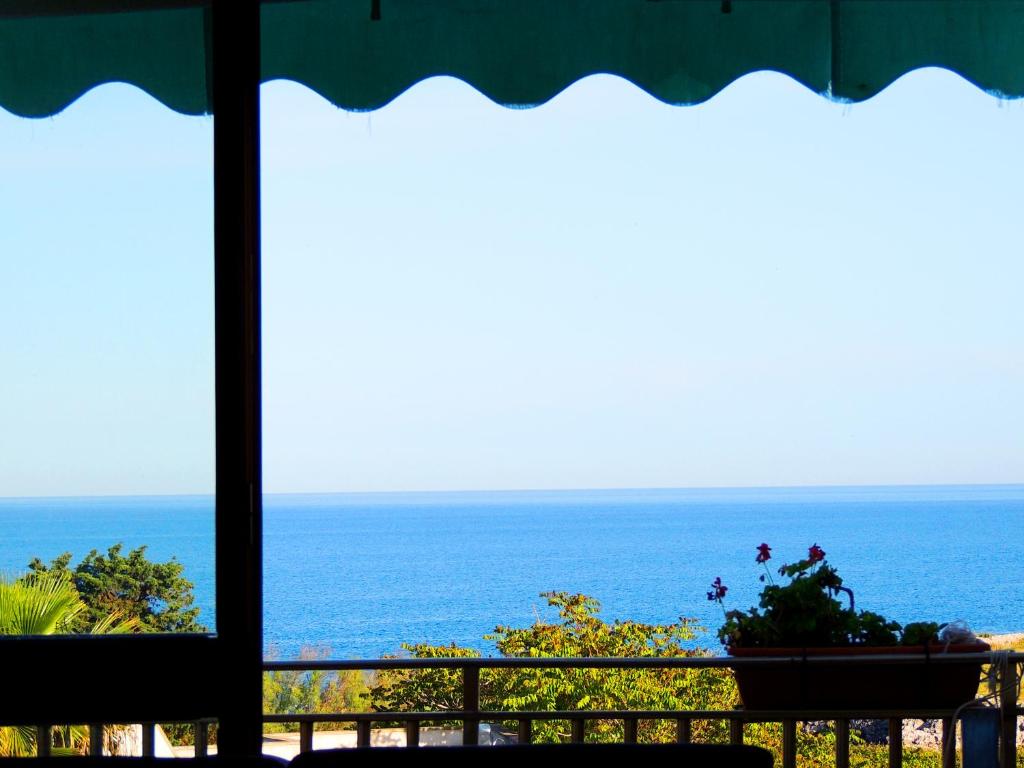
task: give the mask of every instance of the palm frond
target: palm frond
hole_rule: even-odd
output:
[[[32,757],[36,755],[36,728],[29,726],[10,726],[8,727],[0,727],[0,757]]]
[[[52,573],[33,573],[18,579],[0,578],[0,634],[11,635],[48,635],[64,631],[73,619],[85,608],[69,575]]]
[[[137,617],[129,617],[125,618],[123,613],[119,611],[115,611],[100,619],[90,628],[89,634],[124,634],[137,633],[145,630],[140,621]]]

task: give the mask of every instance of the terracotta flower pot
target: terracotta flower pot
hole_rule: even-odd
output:
[[[824,710],[953,709],[975,697],[980,682],[981,662],[953,663],[932,663],[927,660],[870,664],[870,657],[884,655],[918,655],[927,653],[931,656],[961,653],[977,653],[991,650],[987,644],[981,641],[972,644],[884,647],[805,648],[729,648],[728,653],[735,658],[797,657],[796,661],[775,665],[754,665],[733,670],[745,709],[774,710],[819,709]],[[806,662],[800,660],[804,657],[863,656],[866,664]]]

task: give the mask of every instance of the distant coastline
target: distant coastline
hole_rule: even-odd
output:
[[[1024,646],[1024,632],[1001,633],[993,634],[981,632],[979,637],[992,646],[992,650],[1003,650],[1018,649]]]

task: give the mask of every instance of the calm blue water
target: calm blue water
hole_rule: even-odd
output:
[[[1024,631],[1024,486],[925,487],[295,495],[267,496],[265,518],[265,644],[278,657],[294,656],[303,644],[325,645],[337,656],[372,657],[396,650],[401,642],[455,643],[489,649],[482,636],[499,624],[525,626],[546,611],[539,593],[548,590],[581,591],[601,599],[606,617],[670,623],[680,616],[694,616],[713,629],[722,614],[704,598],[708,582],[719,575],[730,588],[730,606],[749,607],[760,588],[755,546],[765,540],[773,546],[777,563],[802,557],[810,543],[819,543],[856,594],[858,607],[874,610],[901,621],[964,619],[978,631]],[[213,501],[205,497],[120,498],[0,500],[0,572],[18,573],[34,555],[49,559],[68,549],[76,558],[121,540],[129,547],[147,543],[152,559],[179,558],[193,582],[204,620],[213,624]]]

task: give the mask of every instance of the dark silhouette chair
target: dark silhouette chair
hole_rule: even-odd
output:
[[[597,759],[611,759],[614,765],[631,765],[635,768],[647,768],[658,765],[669,765],[675,768],[773,768],[773,755],[762,748],[744,745],[670,744],[582,744],[521,744],[502,746],[458,746],[405,748],[367,748],[320,750],[303,753],[292,760],[289,768],[342,768],[385,765],[409,766],[429,763],[454,768],[465,766],[507,766],[511,768],[534,768],[539,765],[586,765]]]

